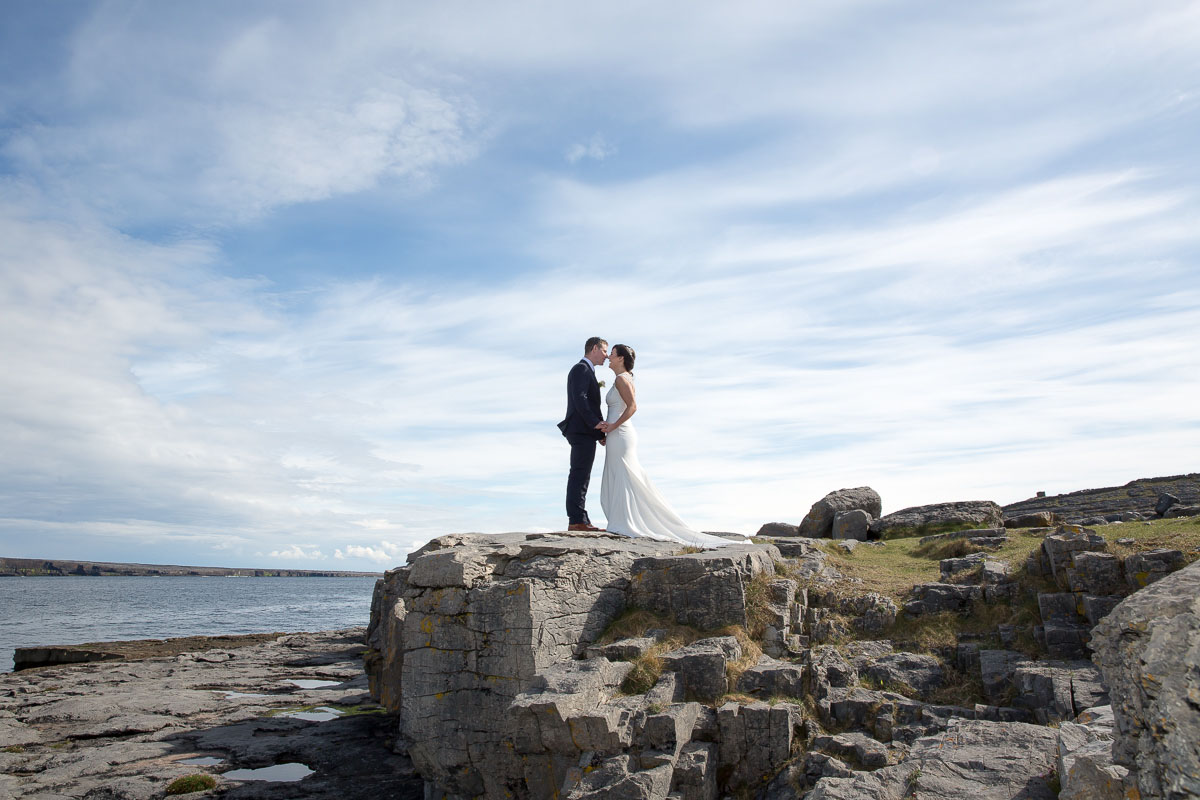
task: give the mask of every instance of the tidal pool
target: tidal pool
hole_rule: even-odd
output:
[[[311,679],[291,679],[284,682],[292,684],[302,689],[315,689],[341,685],[342,681],[335,681]]]
[[[222,777],[233,780],[250,781],[293,782],[302,780],[315,771],[301,763],[293,762],[274,765],[267,767],[255,769],[239,769],[222,773]]]

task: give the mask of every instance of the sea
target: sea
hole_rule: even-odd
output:
[[[212,577],[184,576],[144,577],[70,577],[0,577],[0,672],[12,672],[14,648],[121,640],[156,639],[186,636],[329,630],[368,625],[374,577]]]

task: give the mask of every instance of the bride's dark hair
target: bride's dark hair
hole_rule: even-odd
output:
[[[632,372],[634,367],[635,357],[635,353],[632,347],[624,344],[617,344],[612,349],[612,353],[622,357],[624,366],[627,371]]]

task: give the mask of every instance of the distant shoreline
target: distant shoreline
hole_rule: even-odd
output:
[[[382,572],[366,572],[321,570],[236,568],[84,561],[53,559],[37,559],[0,557],[0,577],[244,577],[382,577]]]

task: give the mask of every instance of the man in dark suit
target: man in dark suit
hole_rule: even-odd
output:
[[[603,530],[591,525],[586,509],[586,497],[598,442],[603,445],[606,437],[602,431],[603,419],[601,412],[599,384],[595,375],[595,368],[604,363],[608,353],[608,343],[600,337],[590,337],[585,344],[585,356],[569,371],[567,385],[568,404],[566,418],[557,425],[571,446],[570,465],[566,496],[566,507],[570,531],[596,531]]]

